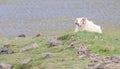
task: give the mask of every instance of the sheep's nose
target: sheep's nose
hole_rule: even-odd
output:
[[[76,23],[74,24],[79,24],[77,23]]]
[[[78,25],[80,24],[76,23],[74,24]]]

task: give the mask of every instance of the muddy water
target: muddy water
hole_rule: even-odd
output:
[[[103,30],[106,31],[113,32],[117,34],[116,32],[120,32],[120,0],[0,0],[0,36],[16,36],[19,34],[23,33],[29,36],[33,36],[38,33],[41,33],[45,35],[56,35],[61,34],[67,32],[65,31],[73,30],[75,26],[73,23],[73,20],[77,17],[86,17],[91,20],[97,24],[101,25]]]

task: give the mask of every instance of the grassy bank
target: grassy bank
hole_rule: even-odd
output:
[[[69,48],[68,47],[71,43],[75,43],[79,48],[79,45],[84,44],[86,45],[89,50],[91,50],[92,53],[96,53],[102,55],[113,55],[120,54],[120,36],[114,35],[104,34],[106,33],[100,34],[96,33],[84,32],[80,32],[76,33],[70,33],[66,35],[60,36],[58,39],[63,42],[63,45],[59,46],[54,46],[50,48],[48,48],[49,44],[48,43],[48,39],[47,37],[35,38],[20,38],[16,39],[12,38],[8,39],[9,38],[4,38],[0,39],[1,48],[0,49],[8,49],[2,46],[3,45],[7,43],[11,44],[12,45],[7,48],[10,49],[14,50],[15,53],[11,54],[0,55],[0,62],[12,64],[13,65],[13,69],[26,69],[30,67],[32,69],[84,69],[84,67],[90,62],[86,57],[85,60],[81,60],[76,52],[77,52],[77,49]],[[37,43],[39,46],[39,48],[30,50],[20,53],[20,49],[33,43]],[[46,58],[42,57],[44,56],[43,54],[47,52],[55,53],[54,54],[52,57]],[[31,58],[31,61],[26,65],[25,66],[21,65],[23,60],[27,58]],[[110,46],[116,48],[113,50],[104,50],[105,45],[106,46]]]

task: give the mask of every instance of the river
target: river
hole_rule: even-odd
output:
[[[16,36],[20,34],[25,34],[28,36],[33,36],[39,33],[41,33],[44,35],[59,35],[74,29],[75,27],[74,23],[73,23],[75,18],[80,17],[86,17],[90,20],[91,20],[95,23],[102,26],[103,32],[109,32],[117,34],[119,31],[120,33],[120,0],[0,0],[0,36],[7,36],[11,37],[12,36]]]

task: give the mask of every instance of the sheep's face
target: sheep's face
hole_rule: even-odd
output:
[[[81,27],[85,25],[86,23],[87,18],[81,17],[83,18],[77,18],[74,23],[78,26]]]

